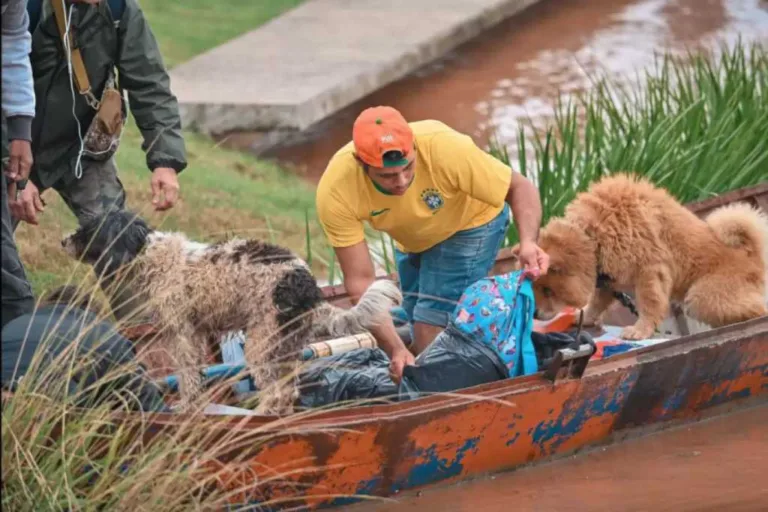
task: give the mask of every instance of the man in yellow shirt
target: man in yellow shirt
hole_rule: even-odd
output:
[[[537,189],[530,181],[475,145],[472,139],[437,121],[429,120],[409,123],[392,107],[375,107],[364,110],[353,124],[353,139],[333,156],[318,185],[316,200],[320,222],[335,251],[344,276],[344,286],[355,301],[376,278],[364,234],[363,222],[367,221],[377,230],[388,233],[396,242],[396,256],[400,285],[404,294],[403,308],[412,326],[414,354],[422,352],[446,326],[451,313],[466,287],[490,272],[509,225],[511,208],[520,236],[519,257],[522,265],[534,276],[547,271],[549,258],[536,244],[541,220],[541,206]],[[380,346],[391,357],[393,378],[399,382],[404,365],[414,364],[414,358],[398,335],[393,322],[387,322],[374,333]]]

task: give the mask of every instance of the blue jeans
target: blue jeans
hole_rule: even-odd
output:
[[[510,220],[510,207],[506,203],[503,209],[496,218],[479,227],[457,232],[448,239],[421,253],[403,253],[396,250],[395,254],[401,289],[405,298],[400,311],[393,311],[394,317],[412,324],[416,322],[442,327],[447,326],[449,318],[465,289],[474,282],[488,275],[492,268],[505,236]]]

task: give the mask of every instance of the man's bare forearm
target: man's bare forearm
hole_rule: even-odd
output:
[[[511,187],[506,199],[512,210],[515,224],[518,230],[520,243],[536,242],[538,239],[542,216],[542,208],[537,188],[528,180],[524,178],[517,180],[515,186]]]
[[[360,298],[368,289],[375,279],[375,271],[366,244],[362,243],[355,246],[337,250],[337,256],[344,275],[344,286],[353,304],[357,304]],[[370,330],[376,339],[380,348],[385,351],[390,358],[397,352],[407,349],[397,333],[392,318],[386,314],[383,322]]]
[[[355,306],[359,300],[368,288],[374,281],[376,277],[372,274],[364,274],[350,278],[344,278],[344,286],[346,291],[349,296],[350,302]]]
[[[401,350],[408,350],[396,330],[393,321],[390,317],[386,317],[383,322],[376,327],[372,328],[371,332],[377,340],[378,345],[391,359],[395,353]]]
[[[377,326],[370,329],[377,341],[378,346],[391,358],[393,354],[399,350],[408,350],[396,330],[392,318],[386,315],[381,323]],[[345,288],[350,296],[351,303],[356,304],[374,280],[374,276],[361,276],[355,279],[345,280]]]

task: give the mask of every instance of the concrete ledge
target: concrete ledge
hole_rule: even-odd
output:
[[[373,0],[307,0],[305,3],[257,29],[197,57],[171,70],[172,88],[180,101],[183,127],[213,134],[234,130],[302,130],[382,87],[401,78],[540,0],[391,0],[384,2]]]

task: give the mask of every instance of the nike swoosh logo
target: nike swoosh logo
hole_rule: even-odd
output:
[[[385,209],[371,211],[370,213],[371,217],[374,217],[384,213],[390,210],[389,208],[385,208]]]

